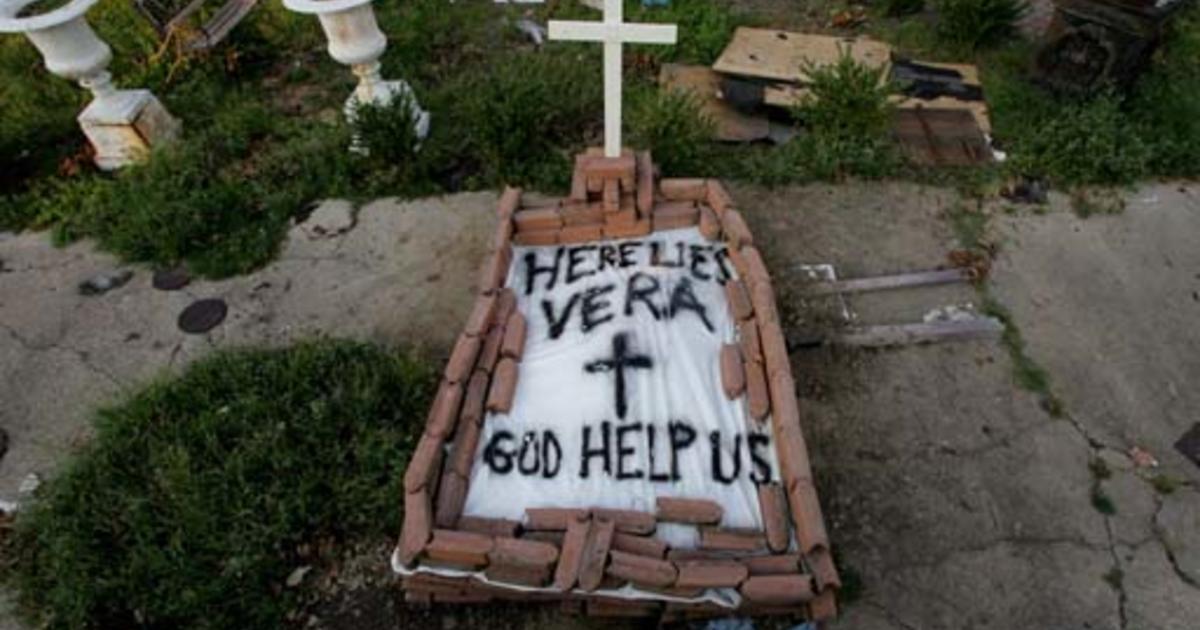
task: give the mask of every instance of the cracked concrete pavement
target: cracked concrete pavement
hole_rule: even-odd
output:
[[[992,203],[988,237],[1000,245],[987,291],[1011,312],[1032,360],[1046,369],[1066,414],[1051,418],[1036,395],[1017,386],[1007,348],[995,341],[974,341],[880,351],[798,350],[793,355],[806,431],[834,544],[853,595],[835,629],[1192,628],[1200,612],[1200,470],[1171,446],[1200,416],[1200,394],[1188,386],[1200,373],[1200,334],[1192,325],[1200,308],[1200,187],[1162,184],[1131,191],[1124,214],[1078,219],[1058,196],[1045,214],[1006,211]],[[11,435],[10,451],[0,462],[0,498],[11,499],[27,473],[46,474],[88,435],[89,411],[216,348],[244,344],[282,344],[313,335],[345,336],[391,344],[416,344],[437,357],[446,351],[468,308],[475,267],[483,254],[495,195],[486,192],[400,204],[385,200],[362,207],[354,230],[334,238],[314,240],[294,229],[279,260],[253,275],[217,282],[196,282],[176,294],[151,289],[149,272],[139,268],[130,284],[98,297],[80,297],[75,286],[90,275],[120,266],[87,243],[54,250],[42,234],[0,235],[0,423]],[[778,188],[733,187],[776,279],[791,338],[827,324],[827,305],[802,299],[797,264],[831,262],[843,278],[935,268],[957,244],[945,212],[965,202],[951,191],[896,183]],[[980,305],[981,294],[965,284],[856,297],[849,304],[862,322],[911,321],[942,304]],[[174,320],[191,299],[214,296],[229,300],[229,320],[206,336],[183,335]],[[1145,449],[1159,460],[1156,468],[1138,468],[1127,454],[1133,445]],[[392,605],[365,614],[404,620],[403,604],[384,596]],[[520,627],[546,627],[545,615],[530,614]],[[1116,507],[1111,515],[1096,510],[1097,494]]]

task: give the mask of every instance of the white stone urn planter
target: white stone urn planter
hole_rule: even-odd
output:
[[[119,90],[114,88],[107,68],[112,58],[111,48],[94,33],[84,15],[99,0],[72,0],[64,5],[45,12],[22,16],[22,11],[35,0],[0,0],[0,33],[23,33],[42,55],[47,69],[53,74],[75,81],[92,92],[94,99],[77,118],[95,151],[97,165],[104,170],[113,170],[144,158],[150,148],[174,139],[178,134],[180,125],[149,90]]]
[[[344,111],[347,120],[353,122],[360,104],[388,105],[399,97],[406,98],[414,121],[414,130],[419,139],[427,137],[430,123],[430,114],[421,108],[409,84],[402,80],[382,80],[380,60],[388,42],[378,25],[370,0],[283,0],[284,6],[295,12],[317,15],[328,40],[328,52],[338,62],[350,67],[360,80],[354,92],[346,101]]]

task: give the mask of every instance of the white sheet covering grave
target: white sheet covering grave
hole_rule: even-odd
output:
[[[487,416],[463,514],[523,521],[527,507],[599,507],[654,512],[657,496],[711,499],[724,507],[723,527],[762,529],[755,482],[776,477],[775,455],[768,422],[750,431],[744,399],[728,400],[722,390],[719,360],[721,344],[735,342],[736,334],[721,281],[736,275],[721,245],[707,242],[694,228],[655,233],[647,238],[576,246],[516,247],[507,282],[528,322],[528,334],[511,412]],[[657,535],[676,548],[695,547],[695,527],[660,526]],[[620,418],[619,370],[612,367],[619,337],[624,339],[625,418]]]

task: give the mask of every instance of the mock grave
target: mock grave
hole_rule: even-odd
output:
[[[768,271],[740,212],[718,180],[657,178],[650,153],[620,148],[620,87],[619,43],[632,40],[621,28],[619,0],[609,0],[603,29],[550,27],[567,37],[617,43],[606,47],[606,147],[577,155],[570,194],[564,199],[524,198],[520,189],[508,188],[499,200],[491,251],[481,267],[477,300],[449,361],[404,479],[404,524],[392,562],[410,602],[558,601],[570,610],[592,614],[686,619],[731,614],[796,614],[819,620],[835,615],[838,580],[811,471],[785,342]],[[650,25],[637,25],[633,36],[665,41]]]

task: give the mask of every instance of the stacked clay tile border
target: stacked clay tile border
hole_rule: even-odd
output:
[[[735,588],[743,598],[738,615],[800,615],[820,621],[836,615],[836,591],[840,587],[802,433],[793,378],[770,277],[743,218],[718,180],[656,178],[649,152],[630,153],[607,159],[594,148],[577,157],[570,197],[526,207],[520,189],[508,188],[498,202],[498,226],[479,276],[479,294],[465,328],[454,347],[422,435],[404,477],[404,524],[394,560],[405,568],[438,567],[484,574],[489,581],[416,572],[402,578],[406,599],[412,603],[485,603],[495,600],[558,602],[568,611],[601,616],[654,616],[670,621],[722,616],[736,611],[711,603],[619,599],[595,593],[628,584],[673,598],[695,598],[708,588]],[[488,411],[506,412],[512,403],[528,326],[505,282],[512,259],[512,245],[554,245],[636,237],[695,225],[707,240],[724,240],[739,278],[725,283],[729,308],[738,328],[738,342],[721,347],[722,386],[729,399],[745,397],[750,422],[772,421],[779,466],[779,481],[758,486],[763,531],[721,528],[722,506],[704,499],[658,498],[655,513],[602,509],[529,509],[523,522],[462,515],[474,456]],[[653,535],[658,522],[694,524],[701,532],[697,549],[673,549]]]

